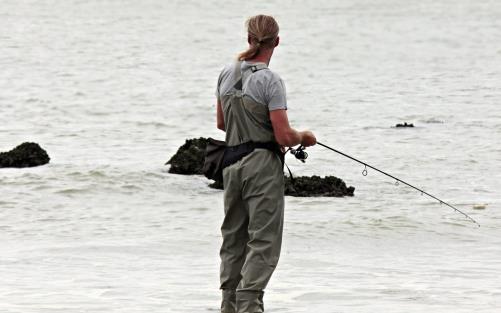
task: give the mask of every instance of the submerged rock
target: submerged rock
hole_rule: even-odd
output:
[[[11,150],[7,152],[0,153],[0,168],[7,167],[21,168],[28,167],[33,167],[43,165],[49,163],[50,159],[46,151],[40,147],[37,143],[25,142]]]
[[[312,197],[316,196],[331,197],[353,196],[355,188],[351,186],[348,188],[343,180],[333,176],[327,176],[323,178],[318,176],[306,177],[307,176],[295,177],[293,181],[289,177],[285,176],[285,195],[300,197]],[[166,163],[171,165],[169,173],[189,175],[202,175],[202,169],[204,161],[204,156],[207,143],[207,139],[202,137],[197,139],[189,139],[181,146],[173,157]],[[223,184],[219,181],[215,181],[208,186],[217,189],[223,189]]]
[[[395,127],[399,128],[402,127],[413,127],[415,126],[411,123],[408,124],[407,122],[403,122],[405,123],[403,124],[400,123],[395,125]]]
[[[204,160],[205,151],[208,139],[201,137],[197,139],[187,139],[185,143],[180,147],[176,153],[166,164],[170,164],[171,166],[168,173],[191,175],[197,174],[199,175],[203,174],[202,171]]]
[[[474,206],[473,204],[473,209],[477,210],[481,210],[486,209],[486,206],[487,208],[488,204],[475,204]]]

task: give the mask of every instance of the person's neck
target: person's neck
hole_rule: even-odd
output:
[[[251,59],[247,60],[249,62],[257,63],[259,63],[257,62],[266,63],[268,67],[273,53],[273,49],[268,49],[260,51],[260,53]]]

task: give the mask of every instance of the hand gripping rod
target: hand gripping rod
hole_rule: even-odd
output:
[[[367,167],[377,171],[393,179],[406,185],[436,200],[441,204],[445,204],[447,206],[451,208],[455,211],[461,214],[474,223],[480,227],[480,224],[470,216],[458,209],[452,205],[423,190],[412,185],[396,177],[374,167],[366,163],[344,153],[317,141],[317,144],[326,148],[332,151],[342,155],[348,158],[364,165],[365,167],[362,173],[365,177],[367,174]]]

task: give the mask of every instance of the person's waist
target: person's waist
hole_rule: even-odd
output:
[[[277,149],[280,150],[280,147],[277,142],[271,141],[265,142],[261,142],[250,141],[231,146],[227,146],[226,149],[230,151],[237,151],[239,150],[248,148],[249,149],[260,149],[273,150]]]

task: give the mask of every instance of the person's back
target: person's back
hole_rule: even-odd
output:
[[[284,201],[283,158],[279,146],[312,145],[316,143],[314,135],[310,131],[298,132],[289,126],[286,110],[287,108],[284,85],[280,77],[267,68],[274,49],[279,43],[278,26],[275,20],[269,16],[259,15],[248,19],[248,40],[250,48],[239,56],[239,61],[223,69],[218,80],[217,97],[217,126],[226,132],[226,149],[223,175],[225,216],[222,227],[223,243],[220,251],[221,261],[220,281],[223,294],[221,313],[252,313],[263,312],[263,292],[278,262],[282,240]]]
[[[284,88],[280,78],[269,70],[265,63],[252,63],[245,61],[239,61],[225,68],[221,73],[218,85],[218,96],[221,100],[225,124],[226,138],[226,143],[230,146],[235,146],[249,141],[258,142],[266,142],[275,141],[272,127],[268,112],[275,109],[286,109]],[[274,87],[278,84],[279,88]]]

